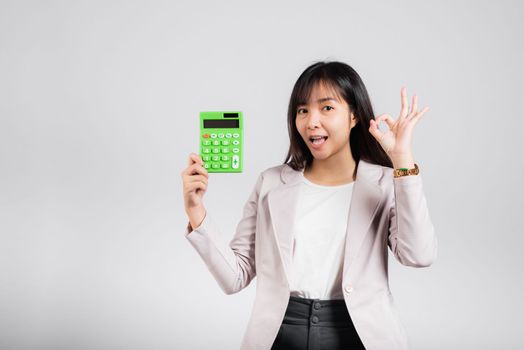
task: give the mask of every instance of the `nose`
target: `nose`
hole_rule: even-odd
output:
[[[308,129],[314,129],[314,128],[319,126],[320,122],[320,114],[314,111],[311,111],[308,115],[308,120],[307,125]]]

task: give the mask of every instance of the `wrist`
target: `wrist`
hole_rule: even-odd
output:
[[[198,207],[187,209],[186,212],[189,219],[189,222],[193,230],[194,229],[200,226],[204,219],[206,215],[206,209],[202,206],[198,206]]]
[[[392,162],[394,170],[395,169],[399,169],[403,168],[410,169],[414,168],[415,164],[414,159],[411,153],[402,153],[404,154],[399,154],[391,155],[390,158]]]

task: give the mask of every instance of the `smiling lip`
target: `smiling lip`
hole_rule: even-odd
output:
[[[326,142],[327,144],[327,138],[329,137],[325,136],[322,136],[324,137],[324,141],[322,143],[318,144],[314,144],[311,140],[312,139],[309,139],[309,143],[312,148],[315,149],[320,149]],[[316,136],[320,136],[322,135],[318,135]],[[312,137],[311,135],[310,137]]]

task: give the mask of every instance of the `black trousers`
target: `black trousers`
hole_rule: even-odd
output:
[[[326,300],[302,298],[291,295],[283,322],[280,328],[271,350],[312,350],[365,349],[356,331],[343,299],[339,300]]]

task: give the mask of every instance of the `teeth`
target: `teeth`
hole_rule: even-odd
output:
[[[315,144],[321,144],[325,142],[326,137],[321,137],[319,138],[315,138],[311,140],[313,140],[312,143]]]

